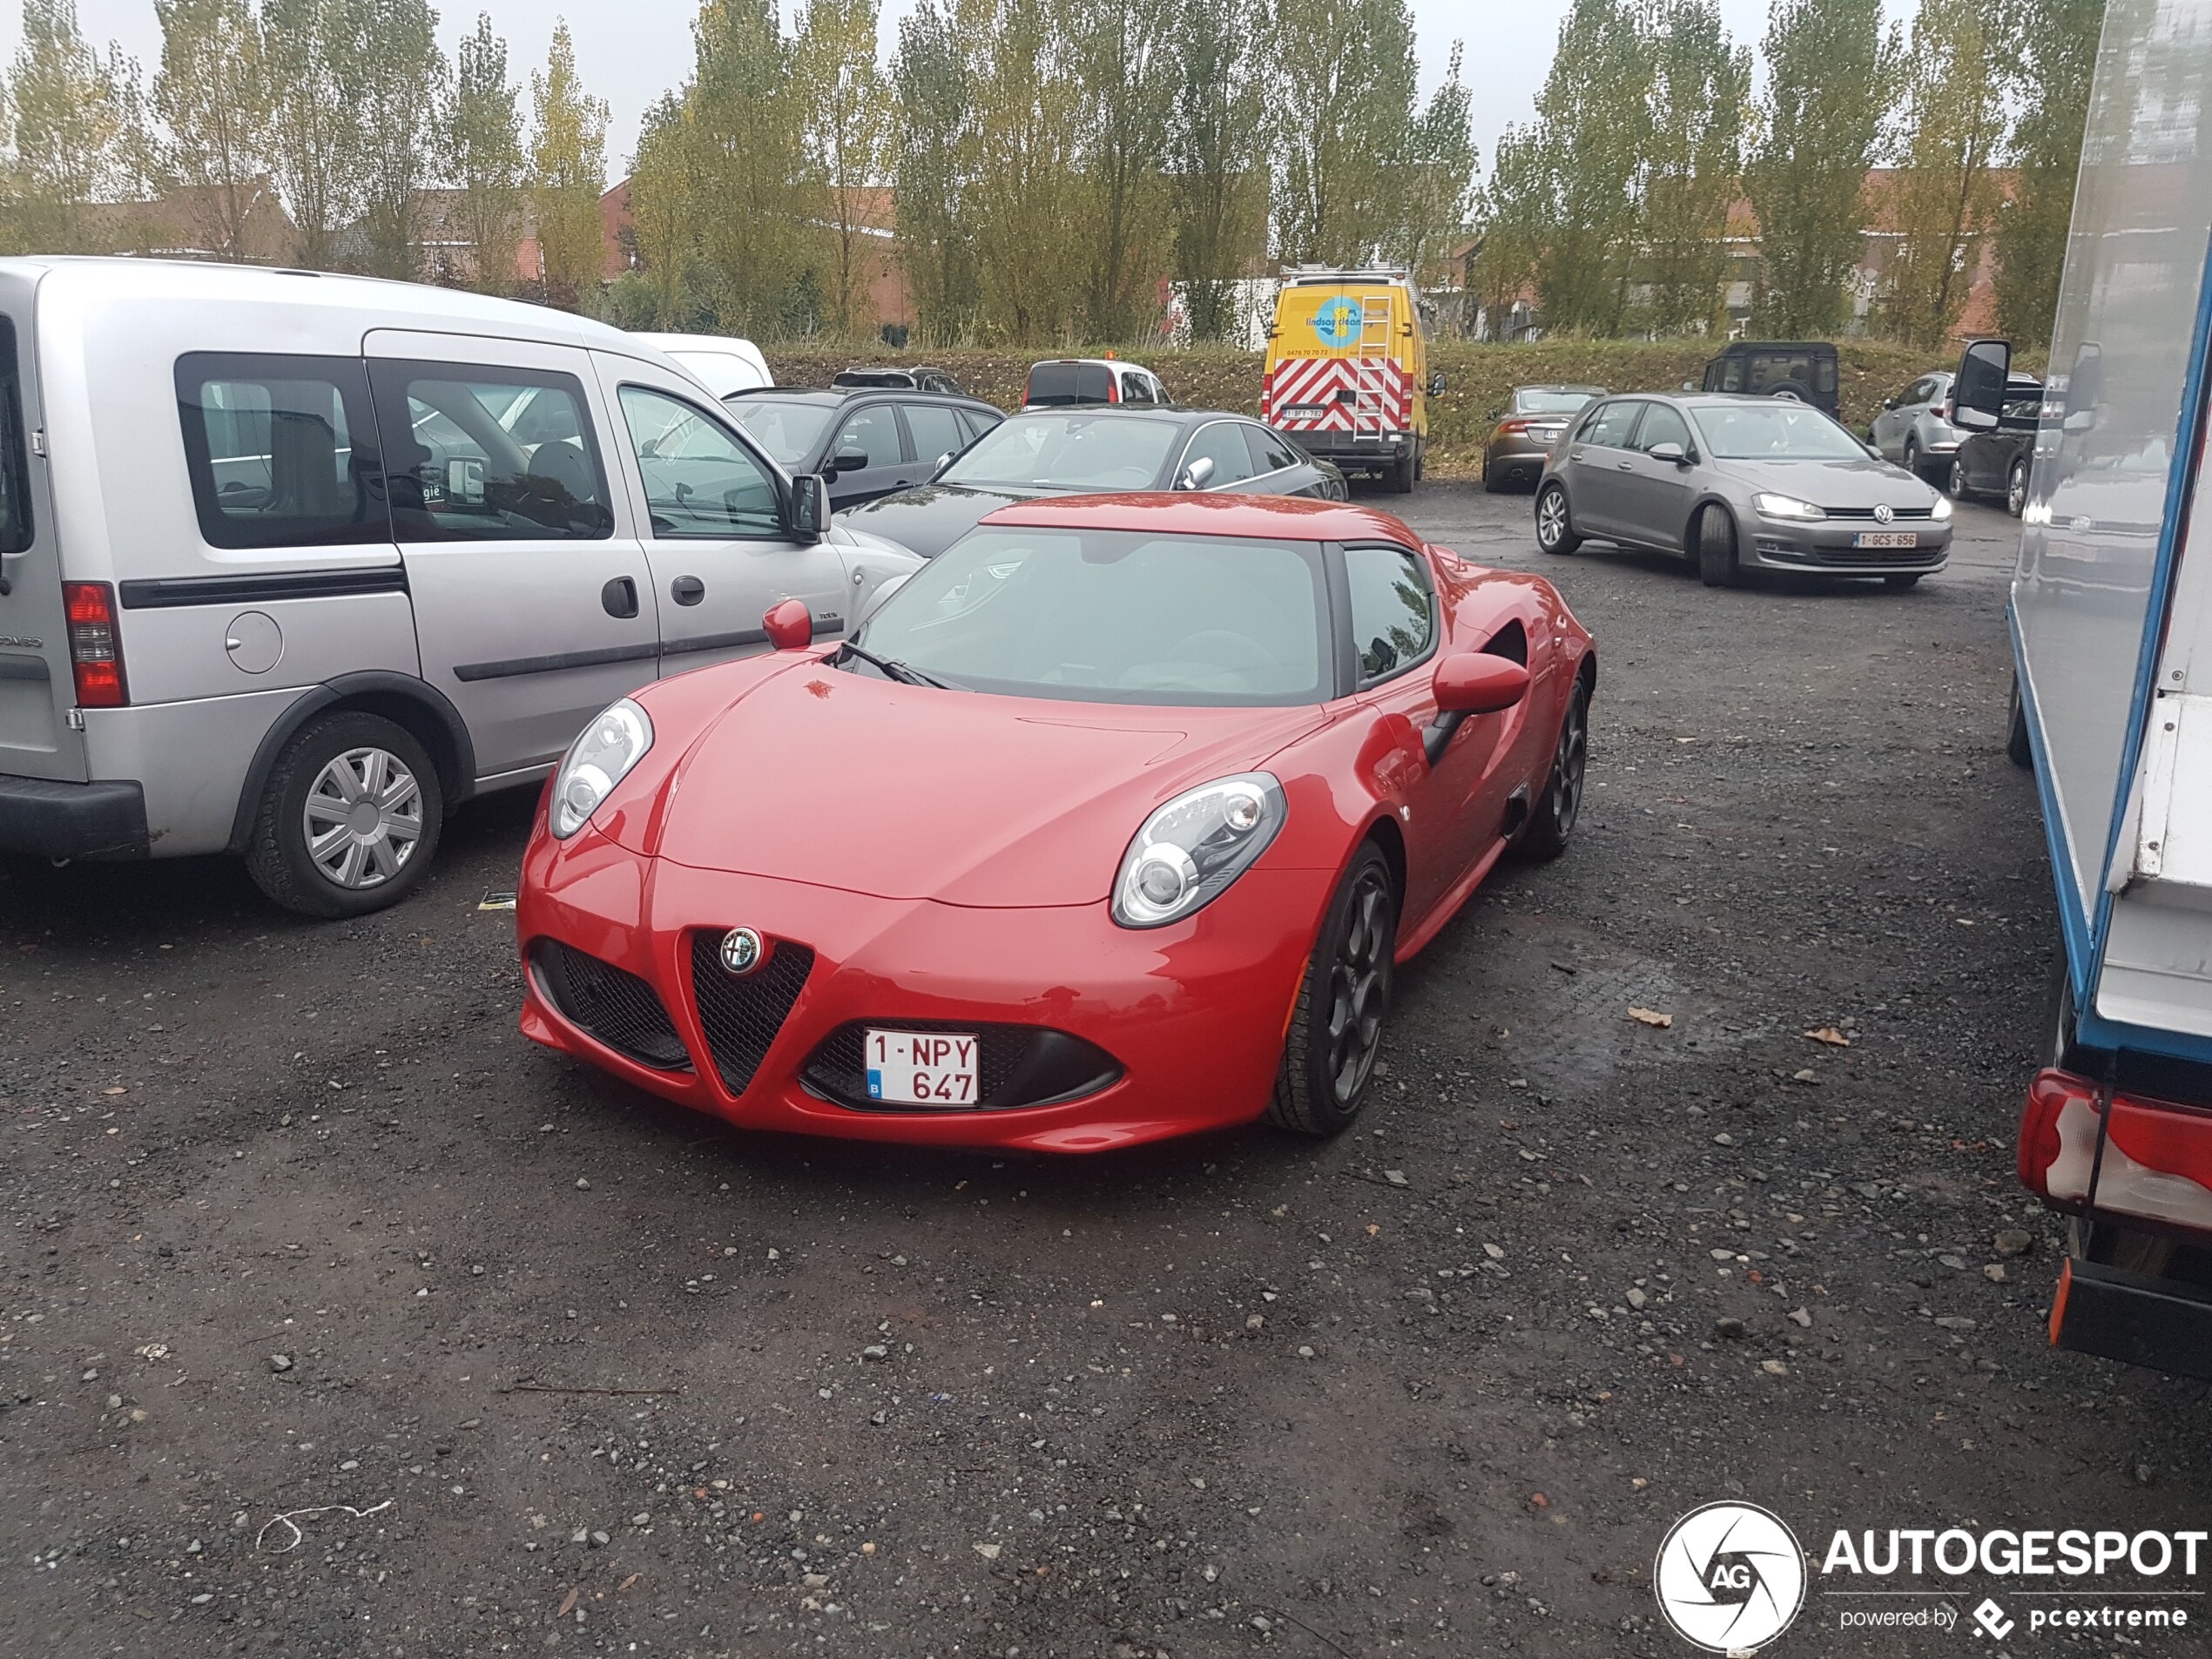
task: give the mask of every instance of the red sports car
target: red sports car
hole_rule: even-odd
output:
[[[575,742],[547,791],[526,855],[516,917],[527,979],[523,1031],[644,1088],[749,1127],[888,1140],[1090,1151],[1256,1119],[1317,1136],[1342,1130],[1362,1108],[1391,995],[1393,969],[1434,936],[1509,846],[1544,858],[1563,850],[1581,803],[1595,664],[1590,637],[1544,579],[1471,565],[1386,514],[1324,502],[1181,494],[1045,500],[1001,509],[888,595],[842,645],[813,645],[804,604],[787,600],[765,617],[774,652],[662,680],[607,709]]]

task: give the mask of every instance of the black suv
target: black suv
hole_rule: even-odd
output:
[[[1794,398],[1835,417],[1838,409],[1838,357],[1836,346],[1827,342],[1738,341],[1732,341],[1704,366],[1703,391]]]
[[[840,384],[823,390],[767,388],[735,393],[723,400],[725,408],[767,453],[793,475],[817,472],[827,480],[832,508],[844,509],[921,482],[934,474],[943,457],[960,451],[1004,419],[1001,410],[976,398],[893,386]]]

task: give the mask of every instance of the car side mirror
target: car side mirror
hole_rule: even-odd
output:
[[[1186,464],[1177,480],[1176,489],[1183,490],[1202,490],[1215,472],[1215,463],[1211,458],[1201,456]]]
[[[826,529],[828,516],[826,481],[820,475],[812,474],[797,475],[792,481],[788,528],[794,539],[809,543],[821,540]]]
[[[770,608],[763,616],[762,624],[772,648],[778,651],[806,650],[811,644],[813,637],[813,616],[806,602],[798,598],[788,598]]]
[[[1646,453],[1655,461],[1682,466],[1689,464],[1689,456],[1681,444],[1671,441],[1663,441],[1652,445]]]
[[[865,450],[848,448],[839,452],[831,459],[830,469],[832,473],[840,475],[864,470],[870,466],[870,457]]]
[[[1507,658],[1483,651],[1465,651],[1446,658],[1434,673],[1433,689],[1438,706],[1437,718],[1422,732],[1425,754],[1432,766],[1437,764],[1460,725],[1471,716],[1501,711],[1515,706],[1526,698],[1531,681],[1526,666]]]
[[[1432,395],[1440,395],[1446,392],[1447,384],[1446,375],[1440,371],[1432,374],[1428,386],[1428,393]]]
[[[2000,339],[1973,340],[1964,349],[1953,383],[1952,401],[1955,406],[1952,424],[1967,430],[1992,430],[1998,425],[2005,401],[2011,357],[2010,342]]]

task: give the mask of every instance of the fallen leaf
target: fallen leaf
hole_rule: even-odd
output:
[[[617,1592],[625,1591],[633,1586],[642,1576],[642,1573],[631,1573],[617,1586]]]
[[[1669,1014],[1639,1007],[1631,1007],[1628,1011],[1628,1017],[1645,1025],[1657,1028],[1669,1028],[1673,1022],[1673,1016]]]
[[[1368,1224],[1365,1230],[1367,1236],[1372,1237],[1378,1236],[1380,1231],[1379,1224]]]
[[[1850,1040],[1833,1026],[1806,1031],[1801,1034],[1805,1038],[1832,1047],[1851,1047]]]
[[[556,1618],[565,1618],[572,1611],[579,1599],[580,1590],[572,1587],[568,1592],[562,1602],[556,1614]]]

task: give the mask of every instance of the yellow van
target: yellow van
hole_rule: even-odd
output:
[[[1396,493],[1408,492],[1424,470],[1429,387],[1420,296],[1407,270],[1293,266],[1284,272],[1264,364],[1263,419],[1310,455],[1333,462],[1344,472],[1383,479]]]

